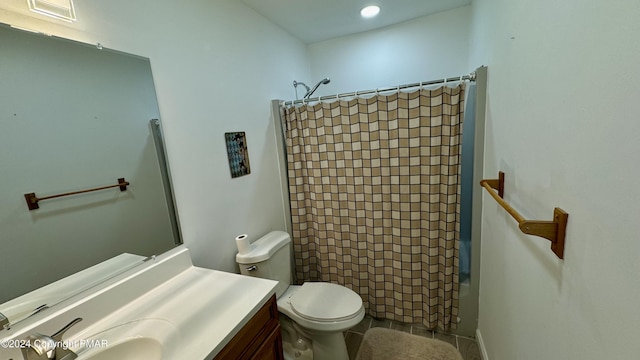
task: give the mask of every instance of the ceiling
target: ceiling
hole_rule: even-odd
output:
[[[384,27],[420,17],[470,4],[472,0],[242,0],[242,2],[267,18],[307,44]],[[377,17],[370,19],[365,19],[360,16],[360,9],[367,5],[377,5],[381,7],[381,12]]]

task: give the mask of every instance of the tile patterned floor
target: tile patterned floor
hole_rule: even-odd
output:
[[[412,334],[441,340],[452,344],[459,350],[465,360],[482,360],[479,348],[475,339],[458,336],[457,335],[445,334],[431,331],[422,326],[410,325],[388,320],[381,320],[375,319],[369,316],[365,316],[365,318],[358,324],[345,333],[345,339],[350,360],[354,360],[358,349],[362,341],[364,334],[369,328],[380,327],[394,329],[407,332]]]

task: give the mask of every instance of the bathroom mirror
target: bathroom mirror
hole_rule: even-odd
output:
[[[181,243],[158,120],[159,112],[149,59],[100,47],[16,29],[0,23],[0,224],[0,330],[3,316],[12,324],[141,263],[146,257],[162,253]],[[36,209],[29,210],[25,193],[40,198]],[[46,197],[110,186],[115,187],[47,199]]]

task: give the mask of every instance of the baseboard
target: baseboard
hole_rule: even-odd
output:
[[[482,360],[489,360],[489,358],[487,354],[481,334],[480,329],[476,329],[476,339],[481,352]]]

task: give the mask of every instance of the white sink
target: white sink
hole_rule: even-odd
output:
[[[68,339],[71,350],[78,354],[78,360],[102,360],[117,359],[121,360],[136,359],[155,360],[176,359],[176,345],[180,340],[178,329],[171,322],[161,319],[142,319],[115,326],[80,340]]]

